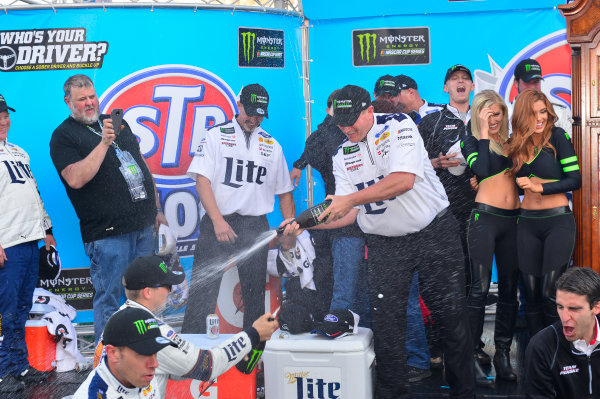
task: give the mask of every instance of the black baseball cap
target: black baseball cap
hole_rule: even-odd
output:
[[[263,116],[268,118],[268,110],[269,96],[265,88],[260,85],[261,84],[250,84],[243,87],[239,95],[239,102],[243,105],[245,113],[249,116]]]
[[[289,332],[292,334],[297,334],[310,332],[314,327],[315,324],[311,312],[304,306],[297,303],[284,303],[278,316],[278,321],[281,329]]]
[[[50,246],[50,250],[46,250],[46,246],[42,245],[39,250],[39,269],[38,276],[39,280],[55,280],[60,274],[61,269],[61,265],[60,258],[58,252],[54,246]]]
[[[2,95],[0,93],[0,112],[6,112],[9,110],[13,112],[15,112],[15,109],[12,108],[7,105],[6,101]]]
[[[333,113],[332,122],[334,125],[345,126],[350,126],[354,124],[362,111],[368,108],[371,104],[370,94],[366,90],[361,87],[353,85],[347,85],[338,91],[333,100]]]
[[[334,309],[324,316],[323,320],[315,325],[315,329],[310,332],[313,334],[320,334],[329,338],[337,338],[356,333],[357,328],[358,326],[359,316],[355,314],[351,311],[346,309]]]
[[[515,80],[520,80],[528,82],[534,79],[542,79],[542,73],[540,64],[534,59],[529,58],[520,61],[515,68],[514,76]]]
[[[445,84],[455,72],[462,71],[467,73],[470,80],[472,81],[472,75],[470,70],[466,67],[465,66],[460,64],[456,64],[456,65],[451,66],[447,71],[445,76],[444,83]]]
[[[396,78],[391,75],[385,75],[378,78],[375,84],[374,91],[374,95],[379,96],[384,93],[388,93],[393,96],[397,96],[399,92]]]
[[[149,356],[168,346],[177,347],[169,339],[163,336],[160,331],[160,325],[153,315],[147,311],[139,308],[128,307],[114,313],[107,322],[104,329],[102,342],[104,346],[109,345],[117,347],[128,347],[140,355]]]
[[[417,84],[414,79],[406,75],[397,75],[396,78],[398,85],[398,87],[399,91],[407,89],[413,89],[417,90]]]
[[[123,285],[130,290],[137,290],[149,287],[153,287],[159,285],[177,285],[183,282],[185,278],[185,273],[181,270],[174,270],[168,267],[164,259],[156,255],[152,255],[137,258],[129,264],[123,276]]]

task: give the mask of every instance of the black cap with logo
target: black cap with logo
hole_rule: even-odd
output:
[[[337,338],[356,333],[358,325],[359,317],[351,311],[346,309],[334,309],[325,315],[323,321],[317,323],[311,333],[314,334],[318,333],[329,338]]]
[[[370,94],[364,89],[358,86],[352,85],[347,85],[338,91],[333,100],[333,113],[332,122],[334,125],[345,126],[350,126],[354,124],[360,115],[361,112],[368,108],[371,104]]]
[[[536,60],[529,58],[520,61],[515,68],[514,76],[516,80],[520,80],[528,82],[534,79],[542,79],[542,73],[540,64]]]
[[[278,316],[278,321],[282,330],[290,332],[292,334],[297,334],[310,332],[314,326],[314,322],[313,317],[309,310],[303,305],[296,303],[284,303]]]
[[[265,88],[258,84],[250,84],[243,87],[239,95],[239,102],[243,105],[246,115],[251,116],[263,116],[268,118],[268,110],[269,96]]]
[[[39,263],[38,280],[54,280],[60,275],[61,269],[61,264],[59,254],[55,246],[50,246],[50,250],[46,250],[45,245],[42,245],[39,250]]]
[[[412,89],[416,90],[418,89],[417,84],[414,79],[406,75],[397,75],[396,78],[398,85],[398,87],[399,91],[407,89]]]
[[[393,96],[397,96],[399,92],[396,78],[391,75],[385,75],[378,78],[375,84],[374,91],[374,95],[379,96],[384,93],[388,93]]]
[[[444,85],[450,79],[452,75],[456,72],[462,71],[467,73],[469,80],[473,81],[471,71],[466,67],[465,66],[460,64],[456,64],[449,68],[446,73],[444,81]]]
[[[153,315],[147,311],[139,308],[128,307],[114,313],[107,322],[104,329],[102,342],[104,346],[109,345],[117,347],[127,347],[141,355],[148,356],[152,355],[164,348],[168,346],[177,347],[169,339],[163,336],[160,331],[160,325]]]
[[[151,255],[137,258],[129,264],[123,276],[123,285],[130,290],[138,290],[148,287],[152,287],[160,285],[177,285],[183,282],[185,275],[183,271],[170,269],[161,257],[155,255]]]
[[[7,105],[6,101],[2,95],[0,95],[0,112],[6,112],[9,110],[13,112],[15,112],[15,109],[12,108]]]

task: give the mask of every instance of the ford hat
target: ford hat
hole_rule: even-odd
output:
[[[391,75],[384,75],[377,79],[374,89],[374,93],[377,97],[385,93],[389,93],[393,96],[397,96],[399,92],[396,78]]]
[[[0,112],[6,112],[9,110],[13,112],[15,112],[15,109],[12,108],[7,105],[6,101],[2,95],[0,95]]]
[[[371,104],[370,94],[364,89],[358,86],[352,85],[347,85],[338,91],[333,100],[333,113],[332,122],[334,125],[345,126],[350,126],[354,124],[358,118],[361,112],[368,108]]]
[[[445,84],[455,72],[461,71],[466,72],[468,76],[471,81],[473,80],[472,77],[471,71],[466,67],[465,66],[460,64],[455,64],[457,65],[454,65],[448,69],[445,76],[444,83]]]
[[[103,346],[110,345],[117,347],[127,347],[141,355],[148,356],[152,355],[164,348],[168,346],[177,347],[167,338],[161,335],[159,323],[152,314],[145,310],[138,308],[128,307],[114,313],[107,322],[104,329],[102,342]]]
[[[39,280],[55,280],[60,274],[61,268],[61,264],[58,252],[54,246],[50,246],[50,250],[46,250],[45,244],[39,250],[39,273],[38,271]]]
[[[323,321],[319,322],[311,332],[313,334],[317,333],[330,338],[339,338],[348,335],[357,333],[358,331],[359,316],[351,311],[346,309],[334,309],[324,316]]]
[[[406,89],[413,89],[417,90],[418,89],[417,84],[414,79],[406,75],[397,75],[396,78],[398,85],[399,92]]]
[[[515,80],[520,80],[528,82],[534,79],[543,79],[542,74],[541,67],[539,63],[533,59],[529,58],[520,61],[515,68],[514,76]]]
[[[251,84],[243,87],[239,95],[239,102],[243,105],[245,113],[249,116],[263,116],[268,118],[268,110],[269,96],[265,88],[258,84]]]
[[[162,285],[179,285],[185,278],[185,273],[181,270],[170,269],[162,258],[156,255],[152,255],[137,258],[129,264],[123,276],[123,284],[127,290],[135,290]]]
[[[297,334],[310,332],[315,326],[312,314],[310,312],[305,306],[295,303],[284,303],[278,316],[278,320],[281,330],[287,331],[293,334]]]

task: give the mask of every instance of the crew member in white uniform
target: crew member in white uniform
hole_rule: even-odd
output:
[[[469,329],[465,301],[464,265],[457,223],[451,212],[447,212],[448,202],[444,189],[431,165],[420,135],[414,122],[404,114],[374,114],[368,91],[356,86],[347,85],[335,96],[333,123],[337,124],[348,139],[339,148],[333,159],[333,170],[336,181],[336,196],[328,196],[333,202],[319,218],[328,217],[327,224],[318,226],[334,228],[350,223],[358,217],[358,224],[365,233],[369,250],[368,275],[377,361],[377,376],[376,387],[378,399],[395,399],[407,396],[406,357],[405,353],[406,307],[413,272],[418,269],[420,290],[425,301],[436,304],[432,311],[444,337],[444,354],[446,362],[446,379],[450,386],[450,397],[474,398],[474,379]]]
[[[169,346],[176,346],[173,342],[161,334],[160,325],[153,315],[145,310],[137,308],[126,308],[113,314],[106,323],[102,340],[106,353],[98,367],[93,370],[75,393],[72,399],[87,399],[91,398],[106,399],[157,399],[163,397],[164,393],[160,391],[161,380],[166,379],[166,375],[155,374],[158,366],[157,352]]]
[[[156,369],[156,375],[162,377],[156,382],[161,394],[160,398],[165,398],[167,380],[194,379],[204,381],[210,381],[218,377],[245,357],[253,347],[257,347],[260,342],[268,340],[279,324],[274,320],[267,320],[273,316],[269,313],[262,316],[249,327],[243,331],[225,340],[210,350],[201,349],[179,336],[171,326],[157,319],[161,333],[176,345],[166,348],[158,353],[157,357],[159,365]],[[179,284],[185,279],[185,273],[168,268],[161,257],[153,255],[135,259],[127,268],[123,277],[123,283],[127,300],[121,309],[129,307],[142,309],[151,313],[156,318],[155,314],[163,310],[167,302],[168,296],[172,286]],[[103,346],[99,344],[96,350],[95,363],[99,362],[104,356]]]
[[[529,89],[535,89],[541,91],[541,83],[543,76],[540,64],[536,60],[529,58],[519,62],[515,68],[514,75],[514,80],[517,90],[517,96],[523,91]],[[573,120],[570,111],[565,105],[554,102],[551,103],[557,116],[557,120],[554,125],[565,130],[570,138],[572,135],[572,126]],[[512,118],[515,99],[512,102],[507,104],[509,120],[510,133],[512,133]]]
[[[194,263],[191,281],[191,290],[182,329],[183,333],[205,333],[205,317],[215,311],[221,276],[211,279],[204,278],[203,274],[209,266],[226,262],[232,254],[237,253],[255,243],[260,234],[270,229],[266,216],[274,207],[274,196],[278,195],[281,212],[284,219],[294,217],[295,211],[292,194],[293,188],[281,146],[274,138],[260,127],[264,117],[268,117],[269,95],[260,84],[249,84],[241,90],[237,104],[240,113],[232,120],[209,129],[201,141],[187,174],[196,180],[196,187],[201,202],[206,212],[200,223],[200,231],[194,255]],[[265,311],[265,287],[268,244],[238,264],[244,309],[243,326],[248,327]]]

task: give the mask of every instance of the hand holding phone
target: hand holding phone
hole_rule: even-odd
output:
[[[123,114],[123,110],[121,109],[112,109],[111,112],[110,117],[112,121],[113,129],[116,136],[120,134],[122,121]]]

